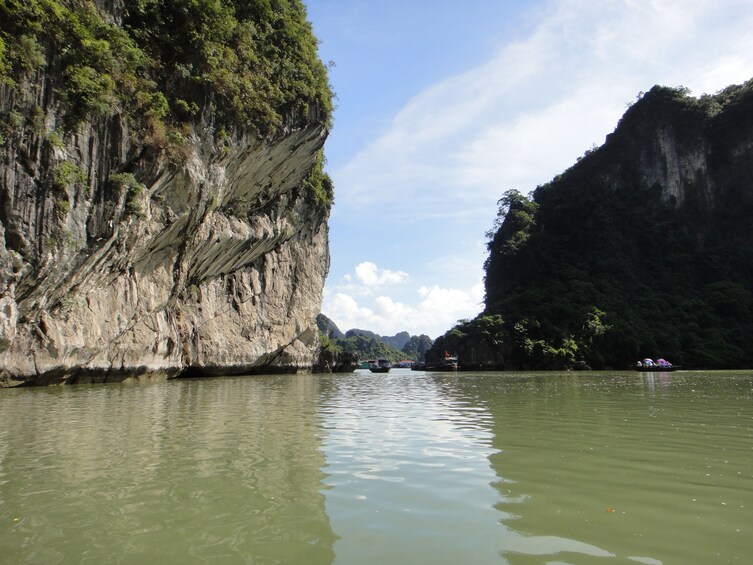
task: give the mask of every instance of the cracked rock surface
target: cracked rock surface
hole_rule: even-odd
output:
[[[118,115],[91,123],[53,146],[48,140],[58,125],[54,100],[43,94],[53,88],[49,77],[35,76],[37,87],[25,89],[27,99],[19,99],[18,91],[0,85],[0,108],[43,108],[45,119],[41,130],[18,129],[0,149],[0,385],[121,381],[133,377],[310,371],[318,346],[315,318],[320,308],[324,281],[329,267],[327,208],[307,192],[304,180],[314,164],[328,132],[322,123],[284,132],[270,141],[238,135],[219,144],[206,133],[204,121],[195,123],[185,148],[185,161],[176,164],[143,144]],[[75,171],[62,185],[49,180],[55,171]],[[112,183],[113,175],[127,173],[139,184]]]

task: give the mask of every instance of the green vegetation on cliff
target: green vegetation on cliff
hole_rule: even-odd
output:
[[[341,338],[329,339],[343,351],[350,353],[356,353],[361,360],[384,358],[394,362],[406,359],[417,361],[422,361],[426,350],[432,345],[432,341],[427,335],[412,336],[401,349],[387,343],[379,335],[368,335],[356,334]]]
[[[627,367],[643,356],[661,356],[686,366],[720,368],[753,367],[753,179],[753,81],[712,95],[692,99],[684,88],[655,87],[630,107],[603,146],[588,152],[573,167],[533,192],[530,198],[509,190],[500,201],[499,220],[489,234],[485,311],[475,320],[460,324],[437,343],[439,349],[450,343],[463,351],[489,338],[453,336],[475,334],[489,317],[497,315],[494,340],[507,368]]]
[[[354,354],[362,361],[370,359],[385,358],[394,362],[400,360],[409,359],[417,361],[424,361],[425,352],[432,346],[433,341],[426,335],[412,336],[406,332],[401,332],[393,336],[381,336],[368,330],[352,329],[342,333],[335,323],[323,314],[318,314],[317,322],[323,347],[337,353],[344,352]]]
[[[56,94],[65,107],[67,126],[74,130],[81,122],[118,112],[137,119],[147,118],[158,135],[178,135],[181,130],[162,132],[166,124],[174,128],[195,119],[201,111],[213,106],[216,116],[215,135],[225,136],[235,125],[257,131],[261,135],[271,135],[285,127],[295,127],[313,122],[328,122],[333,108],[326,70],[317,55],[317,44],[301,0],[136,0],[126,3],[120,22],[88,0],[1,0],[0,5],[0,78],[7,87],[19,88],[39,70],[61,77],[55,84]]]
[[[332,109],[330,92],[326,71],[317,54],[317,42],[307,21],[305,8],[300,0],[137,0],[127,8],[124,20],[125,27],[149,56],[159,70],[159,85],[171,102],[171,108],[175,114],[191,114],[202,105],[208,92],[217,94],[231,112],[229,117],[243,124],[257,126],[264,134],[286,124],[297,125],[308,122],[312,112],[328,117]]]
[[[384,358],[394,362],[398,361],[405,358],[405,354],[392,346],[386,344],[376,337],[369,337],[361,335],[356,335],[345,338],[332,340],[342,351],[350,353],[356,353],[361,361],[371,359]]]

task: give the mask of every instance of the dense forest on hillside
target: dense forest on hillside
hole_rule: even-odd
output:
[[[60,73],[66,79],[58,87],[62,99],[67,105],[73,123],[110,112],[113,104],[122,106],[133,115],[144,113],[155,120],[178,123],[193,116],[214,96],[217,110],[225,113],[226,120],[221,127],[230,127],[233,122],[268,133],[291,119],[305,120],[313,103],[326,116],[333,110],[326,70],[317,56],[317,46],[301,0],[228,0],[212,2],[186,2],[179,0],[140,0],[126,3],[122,15],[122,26],[116,24],[92,2],[52,0],[6,0],[0,4],[0,71],[5,82],[18,83],[25,76],[46,64],[48,49],[60,52]]]
[[[408,359],[416,361],[423,361],[427,350],[431,347],[433,340],[424,334],[417,336],[404,331],[392,336],[382,336],[369,330],[351,329],[343,333],[331,319],[320,313],[317,317],[317,323],[320,333],[321,340],[325,347],[336,353],[341,352],[356,354],[361,361],[381,358],[388,359],[393,362]]]
[[[46,94],[45,104],[31,109],[10,105],[0,116],[0,147],[6,140],[27,130],[43,132],[46,119],[43,108],[52,96],[56,113],[64,119],[46,139],[55,148],[86,123],[117,115],[129,120],[143,143],[166,154],[172,161],[180,162],[194,123],[201,121],[201,134],[221,144],[230,137],[249,133],[266,139],[310,123],[330,121],[332,112],[332,96],[326,69],[317,55],[317,44],[301,0],[226,0],[210,2],[185,2],[181,0],[140,0],[126,3],[113,21],[113,14],[99,9],[96,2],[77,0],[6,0],[0,3],[0,85],[11,99],[22,99],[20,90],[32,88],[42,75],[57,77]],[[334,187],[322,168],[322,157],[308,180],[309,187],[322,204],[331,202]]]
[[[588,152],[575,165],[528,196],[509,189],[500,201],[498,221],[489,234],[485,310],[477,319],[463,322],[439,340],[438,348],[453,347],[464,352],[469,363],[480,344],[495,350],[498,358],[475,359],[478,363],[512,368],[627,367],[643,357],[664,357],[688,367],[729,368],[753,367],[753,196],[753,81],[728,88],[716,95],[692,98],[684,88],[654,87],[629,108],[603,146]]]

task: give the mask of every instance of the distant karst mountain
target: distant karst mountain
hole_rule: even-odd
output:
[[[329,338],[336,339],[341,339],[345,337],[345,335],[337,326],[334,322],[325,315],[320,313],[316,316],[316,321],[319,331]]]
[[[383,336],[367,330],[357,329],[350,329],[345,333],[345,337],[360,336],[375,338],[388,345],[400,350],[406,345],[412,336],[406,331],[400,332],[393,336]]]
[[[500,201],[499,220],[489,236],[485,283],[485,309],[476,319],[458,325],[436,341],[426,358],[436,358],[448,351],[459,355],[464,368],[547,369],[576,368],[626,368],[642,357],[663,357],[687,367],[734,368],[753,367],[753,216],[753,80],[741,86],[732,86],[715,95],[692,98],[684,88],[654,87],[629,108],[603,146],[587,152],[575,165],[528,196],[509,189]]]
[[[423,362],[425,353],[431,346],[433,342],[427,335],[412,336],[406,331],[400,332],[393,336],[381,336],[372,331],[360,329],[350,329],[343,333],[332,320],[320,313],[317,317],[317,324],[321,333],[332,341],[334,345],[346,351],[358,353],[361,359],[378,358],[387,358],[393,361],[397,361],[406,358]]]

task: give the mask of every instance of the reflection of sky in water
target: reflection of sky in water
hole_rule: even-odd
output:
[[[493,509],[495,490],[489,485],[496,479],[487,459],[494,451],[487,412],[463,399],[446,394],[441,385],[426,375],[394,372],[387,375],[365,377],[359,373],[349,376],[334,377],[320,407],[321,420],[326,432],[321,445],[326,455],[327,510],[333,529],[340,538],[335,545],[336,563],[455,563],[459,562],[500,563],[499,552],[509,531],[499,523],[499,513]]]
[[[391,562],[445,563],[468,562],[481,563],[518,562],[519,558],[558,555],[601,557],[614,557],[613,553],[591,544],[553,535],[536,535],[516,530],[518,516],[508,510],[524,512],[529,494],[512,494],[509,487],[517,482],[495,474],[490,461],[504,461],[503,449],[495,448],[495,421],[489,409],[483,382],[473,379],[414,374],[410,376],[342,377],[334,384],[330,399],[322,403],[321,414],[327,434],[322,445],[327,457],[327,509],[333,528],[340,538],[335,544],[336,562],[380,563]],[[364,554],[365,546],[373,548]]]

